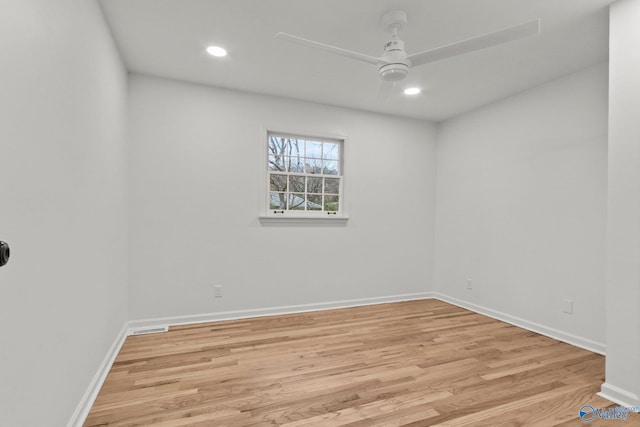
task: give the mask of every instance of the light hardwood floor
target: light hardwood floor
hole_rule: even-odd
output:
[[[595,396],[604,380],[604,357],[436,300],[422,300],[344,309],[173,327],[167,333],[127,338],[86,421],[85,426],[299,426],[521,426],[580,426],[579,408],[587,403],[597,408],[611,406],[611,402]],[[638,414],[632,414],[623,425],[640,425]],[[620,421],[609,421],[607,425],[618,425]],[[606,425],[593,422],[588,425]]]

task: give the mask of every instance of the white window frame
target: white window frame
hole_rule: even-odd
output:
[[[263,128],[261,140],[261,174],[264,181],[260,193],[261,206],[259,219],[261,223],[278,223],[282,222],[303,223],[344,223],[349,218],[346,214],[344,183],[345,178],[344,169],[344,155],[347,138],[343,136],[329,135],[318,132],[302,132],[289,130],[283,131],[272,128]],[[290,172],[274,173],[286,176],[294,175],[298,176],[336,178],[340,179],[338,196],[339,206],[337,211],[287,210],[271,209],[270,204],[271,197],[270,176],[274,172],[269,170],[268,164],[269,158],[269,139],[272,135],[297,139],[310,140],[321,142],[338,143],[340,147],[338,169],[339,175],[314,174],[303,172],[288,173]],[[308,189],[305,188],[305,195]]]

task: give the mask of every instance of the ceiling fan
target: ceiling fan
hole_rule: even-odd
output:
[[[408,75],[409,69],[413,66],[417,66],[482,49],[534,35],[539,34],[540,30],[540,20],[538,19],[487,33],[411,55],[407,54],[404,48],[404,42],[400,39],[398,33],[407,25],[407,16],[405,12],[400,10],[393,10],[384,14],[382,21],[383,27],[391,33],[391,39],[385,44],[382,56],[376,57],[333,46],[281,32],[276,34],[276,38],[325,51],[345,57],[372,64],[377,66],[379,75],[383,81],[394,82],[402,80]]]

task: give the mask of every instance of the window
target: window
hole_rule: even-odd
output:
[[[296,216],[325,217],[341,215],[343,199],[342,140],[272,133],[267,133],[267,180],[268,184],[267,199],[268,216]]]

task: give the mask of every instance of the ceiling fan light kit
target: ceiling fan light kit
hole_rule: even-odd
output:
[[[391,64],[386,64],[382,65],[379,69],[379,74],[381,78],[385,81],[394,82],[403,80],[408,74],[409,68],[408,64],[400,63],[393,63]]]
[[[276,38],[321,50],[359,61],[377,65],[380,78],[386,82],[396,82],[405,79],[411,67],[417,66],[501,44],[539,34],[540,30],[540,19],[538,19],[466,39],[446,45],[427,50],[416,54],[408,55],[404,48],[404,41],[399,38],[399,32],[407,25],[407,16],[404,11],[393,10],[384,14],[382,18],[382,25],[391,35],[391,39],[385,44],[382,56],[376,57],[310,40],[280,32],[276,34]]]

